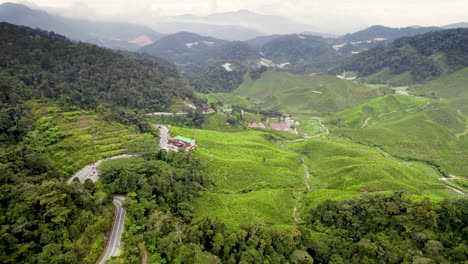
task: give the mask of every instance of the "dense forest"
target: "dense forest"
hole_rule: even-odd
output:
[[[293,72],[302,73],[308,71],[319,71],[327,68],[341,61],[342,56],[329,45],[326,39],[317,36],[292,34],[294,35],[287,35],[276,38],[263,45],[261,49],[267,58],[277,63],[291,63],[289,68],[293,67]]]
[[[100,105],[115,105],[128,108],[146,109],[154,111],[168,109],[175,98],[191,96],[192,92],[188,85],[181,80],[174,65],[159,59],[140,59],[92,45],[72,42],[64,37],[53,33],[4,23],[0,23],[0,71],[2,82],[9,82],[2,85],[1,97],[2,102],[24,100],[35,98],[47,98],[58,99],[78,106],[95,108]]]
[[[206,65],[191,64],[184,67],[184,74],[196,91],[206,93],[210,92],[231,91],[235,89],[243,82],[245,73],[249,72],[249,68],[237,62],[228,63],[232,71],[227,71],[222,62],[216,62]]]
[[[419,82],[439,76],[446,71],[450,72],[468,66],[468,51],[466,48],[468,44],[468,29],[454,29],[432,32],[412,37],[406,37],[398,39],[387,45],[382,45],[355,55],[346,60],[339,66],[335,69],[337,73],[344,70],[357,72],[362,76],[367,76],[381,71],[389,67],[391,74],[401,74],[406,72],[410,72],[415,81]]]

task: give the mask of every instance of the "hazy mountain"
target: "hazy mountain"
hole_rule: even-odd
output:
[[[74,40],[78,40],[91,43],[110,48],[117,49],[122,49],[134,51],[143,45],[158,39],[163,35],[147,27],[143,26],[124,23],[96,22],[84,20],[66,18],[39,10],[34,10],[24,5],[9,3],[0,4],[0,21],[4,21],[9,23],[48,30],[67,36]]]
[[[235,12],[217,13],[206,16],[201,16],[187,15],[171,17],[169,19],[175,22],[204,24],[228,26],[238,26],[259,32],[263,34],[271,35],[272,34],[283,34],[300,33],[306,31],[318,31],[314,27],[297,23],[285,17],[259,14],[246,10],[242,10]]]
[[[464,28],[468,28],[468,22],[461,22],[459,23],[451,24],[443,26],[442,27],[442,28],[447,29]]]
[[[422,34],[433,31],[441,30],[441,28],[435,27],[415,27],[393,28],[387,27],[379,25],[376,25],[354,33],[343,35],[342,39],[349,41],[358,41],[381,40],[386,40],[391,41],[401,37],[409,36],[413,36],[418,34]]]
[[[447,72],[451,72],[468,66],[468,29],[450,29],[431,32],[411,37],[400,38],[389,44],[380,46],[350,57],[340,66],[336,70],[338,72],[344,69],[348,71],[356,71],[362,76],[375,75],[374,79],[378,77],[380,81],[397,77],[401,84],[407,84],[413,82],[418,82],[433,78]]]
[[[263,34],[255,30],[235,25],[216,25],[208,23],[186,22],[178,22],[175,21],[171,22],[161,22],[156,24],[155,28],[160,32],[171,34],[184,31],[187,32],[191,32],[202,35],[223,39],[234,41],[236,40],[241,41],[250,39]]]
[[[152,44],[144,47],[139,50],[141,52],[167,59],[175,63],[184,63],[193,62],[194,56],[213,47],[215,47],[227,43],[227,41],[211,37],[203,36],[198,34],[186,32],[181,32],[170,35],[164,37]]]
[[[267,43],[284,35],[274,34],[276,35],[261,36],[251,39],[244,41],[251,46],[260,47]]]

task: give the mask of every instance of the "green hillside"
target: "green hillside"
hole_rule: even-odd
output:
[[[402,100],[401,96],[392,96],[384,99],[377,99],[351,109],[338,113],[332,118],[330,123],[336,126],[332,131],[336,134],[350,138],[355,141],[365,143],[369,145],[379,145],[387,151],[395,155],[409,159],[425,160],[437,164],[444,173],[450,173],[458,175],[467,175],[468,171],[466,160],[468,156],[468,138],[466,134],[468,126],[467,118],[462,112],[455,110],[450,107],[451,100],[408,99]],[[421,104],[427,101],[422,107]]]
[[[455,72],[437,79],[428,82],[420,85],[414,85],[409,88],[414,94],[427,96],[431,97],[442,98],[452,98],[456,101],[461,101],[462,99],[465,103],[465,110],[467,105],[468,99],[468,67]]]
[[[400,38],[387,45],[381,45],[353,56],[347,59],[333,70],[337,73],[345,70],[358,72],[360,76],[369,77],[370,81],[386,82],[390,83],[411,84],[414,82],[422,82],[436,78],[448,72],[452,72],[468,66],[468,53],[466,47],[468,44],[468,29],[458,29],[442,30],[409,37]]]
[[[292,215],[294,204],[293,190],[302,190],[306,187],[303,182],[304,178],[304,171],[300,164],[300,155],[281,149],[268,140],[274,139],[281,140],[277,136],[264,132],[257,131],[241,132],[218,132],[206,130],[198,130],[196,139],[198,147],[192,154],[204,161],[205,169],[203,173],[207,175],[213,183],[213,188],[195,201],[195,211],[198,216],[209,216],[218,217],[230,227],[234,227],[247,223],[250,218],[258,217],[271,224],[280,225],[293,223]],[[170,135],[194,136],[194,130],[172,127]]]
[[[414,111],[423,106],[430,101],[430,99],[418,98],[402,95],[389,95],[381,97],[377,97],[355,107],[341,111],[333,115],[330,119],[332,124],[341,126],[342,127],[352,127],[359,128],[364,125],[366,119],[371,118],[367,121],[375,122],[379,118],[391,113],[400,112],[407,112]]]
[[[53,103],[42,103],[34,101],[27,103],[31,107],[32,117],[36,130],[29,133],[29,138],[31,146],[37,151],[43,152],[57,167],[60,173],[65,176],[69,176],[85,166],[98,160],[117,155],[127,153],[138,153],[144,151],[158,151],[158,139],[149,134],[141,134],[136,126],[129,126],[119,123],[105,120],[94,112],[77,109],[70,110]]]
[[[367,100],[384,94],[390,91],[386,88],[381,88],[362,85],[352,81],[343,80],[330,76],[309,76],[297,75],[286,72],[273,72],[269,71],[262,74],[261,78],[253,80],[246,76],[243,84],[234,91],[241,95],[256,100],[263,109],[284,111],[289,113],[300,114],[321,115],[331,112],[335,112],[358,104]]]
[[[310,183],[313,190],[306,196],[306,202],[313,206],[318,204],[327,199],[350,199],[364,194],[375,193],[391,193],[397,191],[402,191],[415,197],[422,197],[427,196],[437,200],[447,197],[454,197],[458,195],[450,190],[439,180],[440,174],[429,166],[414,162],[404,162],[389,156],[378,149],[357,144],[345,139],[312,139],[302,142],[289,143],[288,147],[293,150],[304,155],[311,174]]]

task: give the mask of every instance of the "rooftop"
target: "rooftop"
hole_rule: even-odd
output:
[[[185,142],[190,144],[191,143],[195,140],[186,137],[180,136],[176,136],[175,139],[178,140]]]

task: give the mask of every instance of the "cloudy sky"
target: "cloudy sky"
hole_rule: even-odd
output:
[[[95,19],[124,21],[148,24],[160,17],[186,14],[205,15],[212,13],[234,11],[245,9],[264,14],[287,16],[295,21],[311,25],[318,29],[335,33],[342,33],[376,24],[391,26],[430,25],[440,25],[468,21],[468,0],[450,0],[446,1],[438,0],[10,0],[10,2],[17,2],[37,7],[53,9],[57,12],[70,16],[76,16]]]

